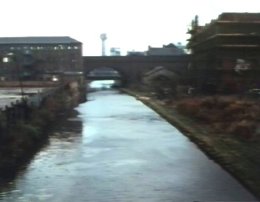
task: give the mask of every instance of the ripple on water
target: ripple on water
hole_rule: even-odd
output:
[[[136,166],[141,165],[146,163],[145,160],[137,159],[123,159],[125,160],[121,160],[113,162],[113,164],[111,164],[115,167],[128,166]]]

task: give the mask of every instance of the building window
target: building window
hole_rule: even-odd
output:
[[[6,63],[10,62],[10,58],[8,57],[3,57],[2,61],[4,62],[2,63]]]
[[[64,45],[59,45],[59,49],[61,49],[61,50],[65,49]]]
[[[41,46],[37,46],[37,48],[35,49],[39,50],[43,50],[45,48]]]

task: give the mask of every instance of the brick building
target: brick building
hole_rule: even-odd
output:
[[[49,79],[49,75],[60,75],[66,72],[82,71],[82,43],[76,40],[69,37],[6,37],[4,38],[0,38],[0,76],[1,80],[17,80],[18,76],[25,80],[40,80]]]
[[[212,92],[217,91],[231,93],[244,92],[251,88],[260,88],[260,79],[258,78],[260,66],[260,13],[221,13],[218,18],[203,26],[199,26],[197,16],[192,22],[192,26],[188,33],[192,35],[189,40],[188,47],[192,53],[192,63],[190,67],[190,77],[192,85],[196,86],[201,90],[210,91]]]

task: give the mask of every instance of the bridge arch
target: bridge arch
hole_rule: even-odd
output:
[[[124,71],[123,72],[121,68],[116,67],[98,66],[100,67],[95,67],[89,68],[84,72],[85,76],[85,77],[88,81],[95,80],[111,80],[120,81],[121,86],[124,86],[127,82],[127,76]]]
[[[187,69],[190,59],[190,55],[183,55],[179,56],[87,56],[83,58],[83,70],[86,76],[92,70],[97,68],[108,67],[113,69],[119,72],[122,77],[123,84],[126,86],[130,86],[141,85],[144,74],[152,69],[157,66],[163,66],[169,70],[174,71],[180,74],[180,75],[184,73]]]

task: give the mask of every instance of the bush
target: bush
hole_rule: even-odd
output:
[[[227,114],[232,114],[243,113],[245,109],[245,108],[242,103],[234,102],[235,103],[231,103],[225,110]]]
[[[216,97],[207,97],[200,100],[200,107],[205,108],[211,109],[215,107],[216,107],[217,99]]]
[[[0,112],[0,137],[3,136],[4,132],[4,130],[6,129],[7,121],[6,123],[6,118],[4,114]]]
[[[256,127],[256,123],[260,118],[260,108],[258,103],[252,101],[244,100],[239,100],[234,97],[218,97],[208,97],[192,99],[187,99],[177,102],[176,108],[179,112],[197,119],[203,123],[211,124],[213,129],[217,132],[224,132],[226,131],[231,134],[248,139],[252,137],[255,133]]]
[[[188,100],[185,100],[177,104],[176,109],[180,112],[184,114],[189,115],[195,117],[195,114],[196,116],[199,110],[199,107],[200,103],[196,100],[186,99]]]
[[[228,131],[229,133],[234,135],[240,137],[244,138],[249,139],[252,137],[255,132],[256,128],[256,124],[252,121],[244,120],[240,120],[242,121],[234,122],[232,123],[228,129]]]
[[[41,135],[40,129],[36,126],[34,126],[30,124],[23,123],[19,123],[19,125],[18,123],[15,129],[15,131],[20,133],[21,134],[16,136],[17,138],[21,138],[27,140],[38,140],[40,137],[40,133]]]

